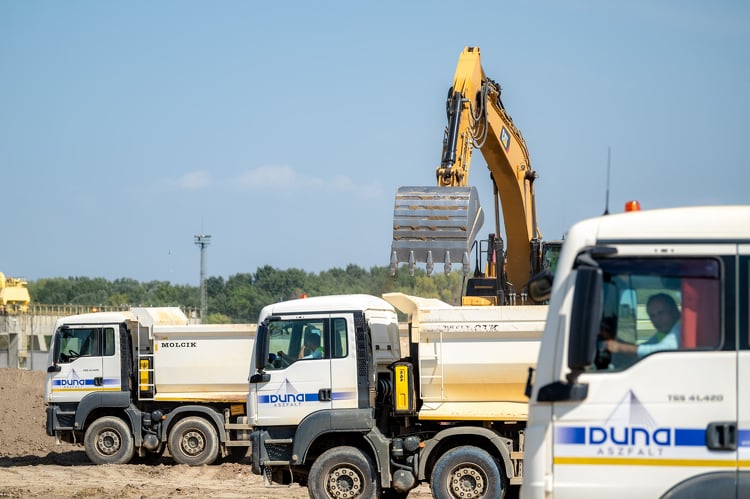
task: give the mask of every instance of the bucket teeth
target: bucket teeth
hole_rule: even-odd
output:
[[[465,275],[469,272],[469,257],[472,245],[483,223],[484,216],[480,205],[476,187],[423,187],[407,186],[398,188],[394,206],[393,229],[393,239],[391,251],[391,273],[395,274],[399,263],[408,263],[410,276],[414,274],[414,269],[417,264],[426,264],[428,276],[433,272],[434,262],[443,262],[445,274],[449,273],[454,263],[451,259],[461,254],[462,269]]]

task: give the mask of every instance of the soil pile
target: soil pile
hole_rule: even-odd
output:
[[[248,463],[227,463],[196,467],[175,464],[168,456],[163,456],[158,464],[96,465],[91,464],[81,446],[63,443],[58,445],[45,431],[44,385],[46,372],[0,368],[0,498],[26,498],[34,496],[50,498],[153,498],[191,497],[274,499],[282,496],[286,499],[301,499],[309,497],[307,489],[297,485],[265,487],[261,477],[252,474]],[[423,486],[409,494],[409,499],[431,498],[429,488]]]
[[[16,369],[0,369],[0,443],[0,464],[7,466],[6,459],[15,458],[15,463],[20,458],[26,457],[35,464],[65,464],[65,456],[57,456],[61,453],[66,454],[80,450],[82,448],[68,444],[56,445],[54,438],[47,436],[45,429],[46,414],[43,395],[46,376],[45,372]]]

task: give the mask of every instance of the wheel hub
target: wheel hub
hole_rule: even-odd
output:
[[[456,497],[466,499],[474,499],[482,497],[485,491],[485,482],[481,474],[475,469],[471,467],[463,467],[456,470],[451,479],[450,487]]]
[[[116,432],[111,430],[107,430],[100,433],[97,440],[97,447],[100,452],[105,455],[114,455],[119,449],[121,445],[121,440],[119,434]]]
[[[359,475],[353,468],[343,467],[334,470],[329,474],[328,487],[332,497],[341,499],[358,497],[362,492],[362,483]]]
[[[190,431],[183,434],[181,446],[183,451],[188,455],[195,456],[201,453],[205,447],[205,440],[202,434],[196,431]]]

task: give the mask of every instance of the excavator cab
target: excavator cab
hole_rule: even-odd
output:
[[[488,238],[478,240],[474,243],[475,269],[472,276],[466,279],[465,291],[462,296],[462,306],[491,306],[504,305],[508,296],[507,280],[502,263],[505,259],[503,240],[494,234],[489,234]],[[501,262],[499,269],[496,262]]]

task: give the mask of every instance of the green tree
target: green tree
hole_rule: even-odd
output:
[[[395,276],[391,276],[390,267],[372,267],[369,271],[352,263],[343,268],[334,268],[315,274],[294,268],[282,270],[267,265],[258,268],[255,273],[239,273],[226,278],[214,276],[206,278],[209,317],[204,318],[206,322],[256,322],[261,309],[270,303],[297,298],[304,294],[312,296],[361,293],[379,296],[388,292],[398,292],[430,298],[437,298],[450,304],[459,305],[461,301],[462,277],[459,271],[446,276],[439,272],[428,278],[422,269],[417,268],[411,277],[405,265],[400,268]],[[65,278],[44,278],[28,284],[32,302],[48,304],[108,305],[125,308],[133,306],[175,306],[197,309],[199,305],[199,289],[193,286],[172,284],[166,281],[139,282],[128,277],[109,281],[102,278],[69,277]]]
[[[228,316],[220,313],[209,313],[206,318],[203,322],[207,324],[229,324],[233,323],[232,319]]]

